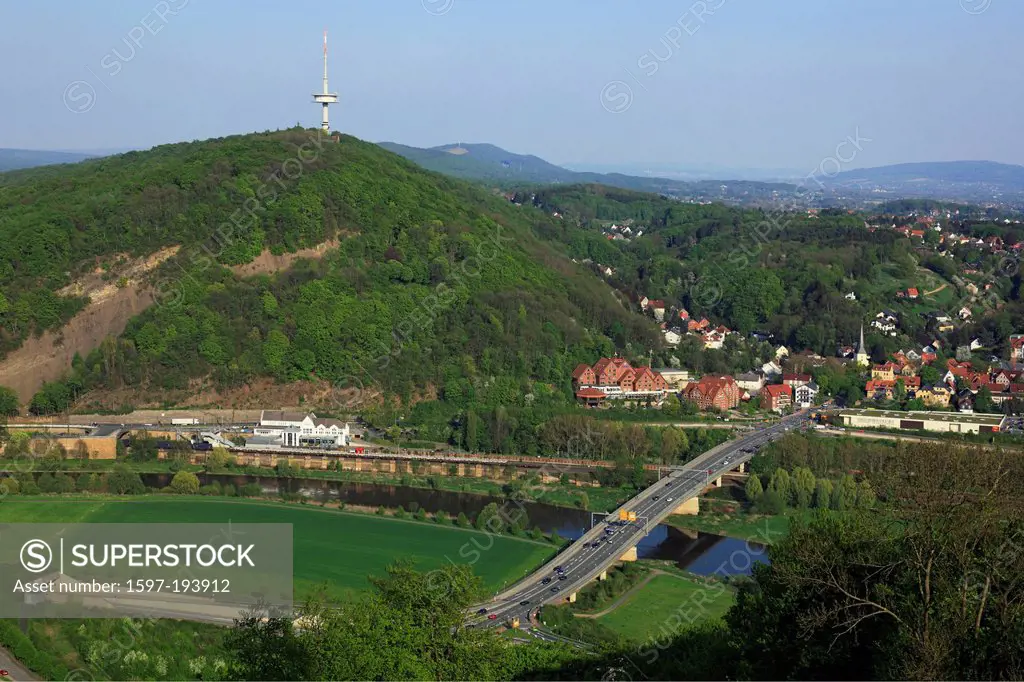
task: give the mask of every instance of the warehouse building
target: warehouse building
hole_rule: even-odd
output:
[[[918,430],[948,433],[991,433],[1000,431],[1005,417],[1001,415],[991,414],[971,414],[936,411],[907,411],[868,409],[845,409],[838,412],[839,424],[851,428],[870,428]]]

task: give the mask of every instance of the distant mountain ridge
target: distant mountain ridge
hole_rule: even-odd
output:
[[[956,183],[975,183],[1008,184],[1024,187],[1024,166],[987,161],[951,161],[949,162],[929,162],[907,163],[845,171],[837,176],[838,180],[849,178],[880,182],[915,182],[927,179],[937,181]]]
[[[43,150],[33,150],[0,148],[0,172],[5,171],[47,165],[66,163],[75,163],[95,157],[91,154]]]
[[[422,148],[382,141],[379,146],[401,155],[425,168],[451,176],[503,186],[534,184],[599,184],[693,200],[715,200],[757,205],[788,199],[799,205],[837,205],[851,207],[877,204],[880,198],[890,199],[923,197],[974,202],[1003,201],[1013,206],[1024,201],[1024,166],[987,161],[964,161],[907,163],[845,171],[832,178],[818,177],[822,184],[804,183],[802,187],[795,183],[733,178],[710,179],[661,177],[569,170],[533,155],[516,154],[489,143],[459,143]],[[653,174],[665,166],[654,166]]]
[[[429,170],[456,177],[500,185],[547,184],[601,184],[621,188],[687,198],[727,200],[741,197],[770,199],[773,192],[792,193],[797,187],[791,184],[748,181],[728,181],[726,188],[722,181],[712,180],[689,182],[658,177],[574,171],[558,166],[536,156],[513,153],[489,143],[466,143],[448,144],[430,148],[418,148],[391,142],[380,142],[379,146],[400,155]]]

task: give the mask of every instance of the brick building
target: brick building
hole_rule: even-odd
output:
[[[738,405],[742,392],[735,380],[729,376],[707,376],[695,382],[688,384],[683,393],[685,397],[702,409],[716,408],[723,410],[734,408]]]

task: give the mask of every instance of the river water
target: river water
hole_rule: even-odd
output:
[[[411,511],[421,508],[430,513],[443,510],[453,517],[462,512],[471,518],[492,501],[511,515],[519,505],[527,512],[530,527],[536,526],[546,532],[557,531],[561,536],[576,539],[604,516],[586,511],[533,502],[511,502],[503,498],[480,494],[418,488],[382,484],[339,481],[311,478],[282,479],[249,475],[199,473],[200,484],[206,485],[215,481],[222,485],[230,483],[238,489],[247,484],[255,482],[263,488],[264,494],[272,496],[284,492],[301,495],[313,501],[343,502],[347,504],[374,508],[380,506],[392,508],[399,506]],[[712,534],[690,532],[659,524],[638,545],[638,558],[672,560],[680,568],[702,575],[749,575],[755,563],[768,561],[766,548],[759,544]],[[142,481],[147,487],[162,488],[170,483],[172,474],[141,474]]]

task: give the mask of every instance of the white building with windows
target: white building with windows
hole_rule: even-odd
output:
[[[351,442],[351,434],[348,424],[336,419],[318,417],[313,413],[291,412],[279,410],[262,410],[259,424],[253,431],[256,436],[278,439],[282,445],[292,447],[345,447]]]

